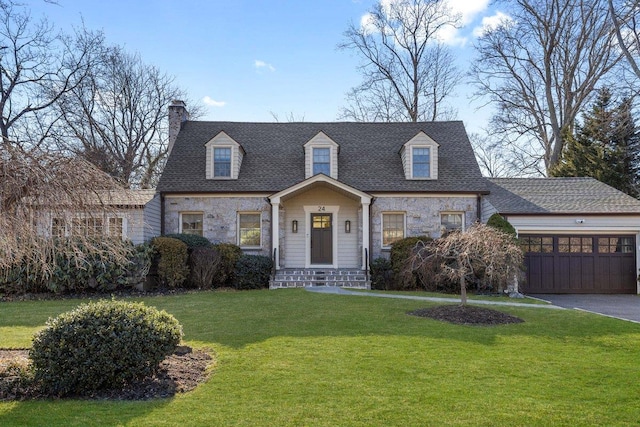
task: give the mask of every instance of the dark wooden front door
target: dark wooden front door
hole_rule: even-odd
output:
[[[332,214],[321,214],[313,213],[311,216],[311,264],[333,264],[332,241]]]

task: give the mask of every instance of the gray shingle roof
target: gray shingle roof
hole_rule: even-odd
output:
[[[305,179],[304,172],[304,144],[321,131],[326,134],[339,145],[338,180],[365,192],[486,192],[487,184],[482,177],[462,122],[382,123],[355,123],[339,122],[317,123],[259,123],[187,121],[178,136],[157,188],[161,192],[260,192],[275,193]],[[402,146],[422,130],[440,145],[438,180],[428,181],[411,181],[405,179],[399,152]],[[205,175],[205,143],[223,130],[246,150],[238,180],[206,180]]]
[[[640,213],[640,201],[617,190],[593,178],[488,178],[490,194],[486,198],[501,214],[567,214],[578,213],[583,214]]]

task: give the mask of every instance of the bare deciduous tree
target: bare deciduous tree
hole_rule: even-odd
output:
[[[0,275],[11,274],[13,268],[17,267],[27,271],[29,276],[45,282],[53,273],[56,257],[72,258],[78,263],[92,256],[101,254],[125,265],[129,263],[127,256],[129,248],[121,239],[107,239],[95,232],[99,230],[84,227],[82,233],[76,233],[68,239],[62,234],[56,238],[52,234],[56,218],[63,219],[72,216],[76,218],[95,219],[97,225],[104,222],[113,209],[109,202],[112,192],[117,190],[115,183],[110,177],[86,161],[49,152],[33,147],[27,149],[5,140],[0,143]],[[65,245],[60,244],[60,239],[65,239]]]
[[[612,0],[608,0],[609,9],[614,27],[619,50],[620,48],[635,75],[640,79],[640,3],[636,0],[626,0],[619,3]]]
[[[578,114],[590,99],[595,88],[620,60],[620,52],[613,47],[615,36],[611,23],[610,12],[606,0],[517,0],[502,3],[509,11],[510,17],[495,28],[487,30],[477,43],[478,59],[472,66],[471,74],[479,88],[478,95],[488,95],[498,108],[492,122],[496,130],[513,145],[515,152],[524,153],[530,159],[522,158],[526,165],[546,173],[558,162],[562,151],[562,133],[564,128],[571,129]]]
[[[83,156],[126,186],[149,188],[155,185],[167,154],[168,128],[167,107],[172,99],[184,99],[184,95],[174,82],[174,78],[162,72],[156,67],[144,64],[139,56],[130,54],[119,47],[103,49],[100,63],[92,69],[86,79],[65,96],[60,98],[58,105],[60,114],[64,117],[64,127],[59,136],[62,145],[76,154]],[[198,115],[198,106],[191,108],[191,115]]]
[[[50,108],[59,98],[77,87],[83,80],[93,64],[95,47],[101,43],[102,34],[85,31],[80,32],[71,37],[56,33],[52,25],[45,20],[34,21],[25,7],[19,3],[11,0],[0,0],[0,135],[6,140],[11,140],[19,144],[41,144],[47,136],[56,117],[50,115]]]
[[[451,118],[456,112],[446,107],[445,102],[462,76],[454,65],[448,49],[438,39],[438,34],[444,29],[458,27],[460,20],[459,16],[452,14],[443,0],[398,0],[389,2],[378,2],[367,16],[366,20],[359,25],[351,24],[345,34],[346,41],[338,47],[354,51],[364,60],[360,70],[363,76],[363,84],[351,90],[347,97],[349,105],[342,110],[341,118],[362,121],[413,121]]]
[[[462,306],[466,304],[467,300],[466,288],[468,282],[481,272],[488,282],[502,288],[516,277],[523,261],[523,255],[522,251],[513,237],[496,229],[483,224],[475,224],[465,232],[455,231],[443,237],[425,244],[420,242],[408,264],[421,278],[426,276],[419,273],[421,269],[427,269],[427,276],[433,273],[433,267],[431,263],[434,259],[438,260],[439,266],[436,273],[450,280],[458,281],[460,285]]]

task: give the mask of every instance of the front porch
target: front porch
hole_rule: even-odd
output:
[[[322,174],[318,174],[310,178],[269,197],[271,205],[271,217],[272,248],[275,270],[301,271],[293,282],[314,282],[311,272],[317,271],[323,274],[328,271],[367,271],[369,262],[368,255],[370,248],[370,207],[372,196]],[[332,274],[333,281],[348,282],[346,278],[337,279],[333,276],[346,276],[343,274]]]
[[[285,268],[277,271],[270,281],[270,289],[322,286],[329,286],[346,287],[362,289],[371,289],[370,279],[367,271],[358,269],[334,269],[330,268],[326,269],[317,268],[309,269],[292,269]]]

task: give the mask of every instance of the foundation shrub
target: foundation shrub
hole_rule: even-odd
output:
[[[47,394],[57,396],[73,395],[88,396],[97,390],[119,388],[131,382],[153,375],[157,370],[161,361],[175,350],[182,337],[182,327],[172,315],[141,303],[104,300],[81,305],[48,321],[44,329],[35,335],[30,355],[34,371],[34,381]]]
[[[390,260],[383,257],[380,257],[373,260],[370,265],[371,279],[371,283],[372,289],[381,290],[389,290],[393,288],[393,272]]]
[[[152,240],[152,245],[157,253],[157,266],[158,278],[161,285],[170,288],[177,288],[183,286],[189,275],[189,269],[187,265],[188,256],[187,245],[180,240],[168,237],[157,237]]]
[[[215,287],[222,287],[233,286],[236,264],[243,254],[242,249],[237,245],[229,243],[220,243],[213,246],[213,247],[218,253],[220,257],[220,266],[219,271],[214,280],[213,285]]]
[[[190,283],[192,286],[200,289],[211,289],[214,279],[219,272],[222,260],[221,256],[217,250],[209,246],[210,247],[194,247],[189,255]]]
[[[515,238],[517,234],[515,229],[510,222],[503,217],[497,213],[492,214],[487,221],[487,225],[493,228],[503,232],[514,237]]]
[[[273,262],[269,257],[257,255],[242,255],[236,263],[235,270],[234,287],[239,290],[268,288]]]
[[[391,246],[390,257],[390,261],[394,279],[391,286],[395,290],[416,290],[420,288],[417,277],[413,272],[413,269],[408,267],[407,264],[417,250],[434,240],[426,236],[415,236],[411,237],[407,237],[396,242]]]

